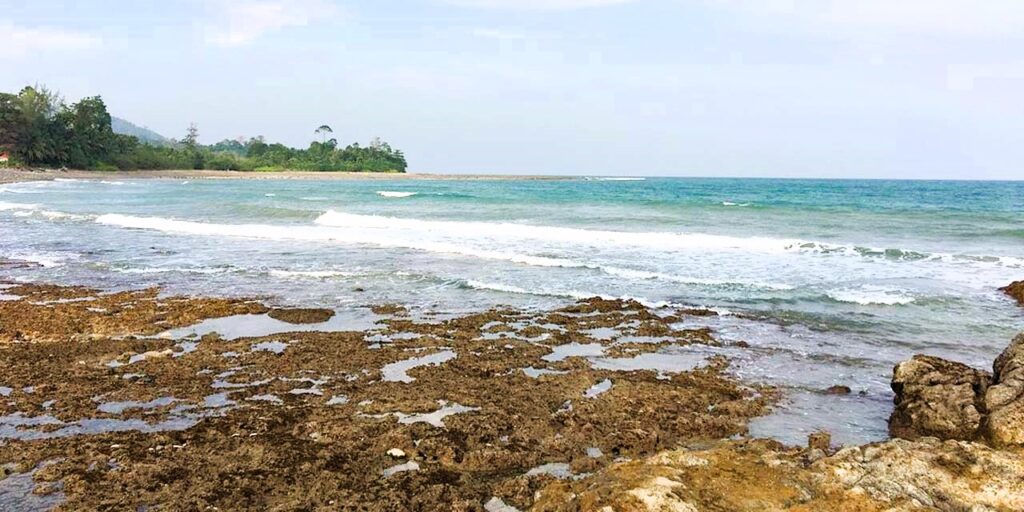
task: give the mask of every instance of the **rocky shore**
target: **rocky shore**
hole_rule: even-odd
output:
[[[257,300],[166,296],[156,289],[109,293],[78,287],[7,283],[0,286],[0,509],[25,510],[474,510],[611,511],[778,510],[1023,510],[1024,498],[1024,334],[995,361],[992,373],[921,355],[895,368],[896,405],[890,423],[891,441],[852,447],[833,447],[826,432],[812,436],[807,447],[797,448],[747,436],[747,421],[767,413],[778,396],[772,388],[745,384],[726,374],[729,362],[721,356],[677,374],[630,368],[632,363],[670,345],[721,345],[710,330],[676,328],[687,316],[715,314],[704,310],[651,310],[633,301],[592,299],[540,314],[501,308],[465,316],[414,317],[399,305],[367,306],[368,323],[340,323],[331,310],[271,308]],[[273,323],[268,332],[228,336],[230,322]],[[605,335],[610,329],[627,336],[613,342]],[[605,365],[582,358],[600,354]]]

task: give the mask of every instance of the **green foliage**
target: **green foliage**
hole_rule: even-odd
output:
[[[67,106],[59,95],[43,87],[25,87],[18,95],[0,93],[0,151],[9,151],[14,160],[30,165],[63,166],[87,169],[206,169],[269,172],[288,170],[365,172],[405,172],[407,165],[404,154],[376,138],[366,148],[354,143],[339,150],[337,139],[326,137],[334,131],[327,125],[322,125],[314,131],[322,140],[311,144],[306,150],[291,148],[279,143],[267,143],[262,136],[249,139],[225,140],[209,146],[200,145],[198,127],[193,122],[182,140],[154,145],[133,136],[112,132],[112,119],[103,101],[99,96],[87,98]]]

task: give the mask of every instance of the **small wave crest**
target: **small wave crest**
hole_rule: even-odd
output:
[[[499,283],[491,283],[474,280],[465,280],[460,282],[461,286],[471,289],[517,294],[554,297],[567,298],[577,300],[582,300],[596,297],[608,300],[634,300],[649,308],[656,309],[666,307],[677,307],[680,305],[664,301],[652,301],[642,297],[622,296],[618,297],[596,293],[574,290],[561,290],[527,289],[516,286]]]
[[[414,196],[418,194],[417,192],[393,191],[377,191],[376,194],[382,197],[389,198],[405,198]]]
[[[826,293],[829,298],[835,301],[863,305],[884,305],[889,306],[910,304],[916,301],[915,297],[902,290],[876,286],[863,286],[856,288],[849,288],[837,290],[833,290]]]
[[[728,201],[722,201],[720,205],[729,207],[731,206],[740,207],[746,207],[751,205],[751,203],[739,203]]]
[[[13,203],[9,202],[0,202],[0,211],[13,210],[34,210],[40,207],[38,204]]]
[[[334,277],[351,277],[359,274],[354,272],[336,271],[332,270],[312,271],[297,271],[276,269],[269,272],[270,276],[287,279],[326,279]]]

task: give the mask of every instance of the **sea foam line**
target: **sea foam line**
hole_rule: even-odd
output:
[[[681,305],[665,301],[652,301],[643,297],[623,296],[617,297],[603,294],[572,290],[559,291],[555,290],[531,290],[511,285],[496,283],[491,283],[474,280],[466,280],[462,282],[465,287],[480,290],[485,290],[516,294],[569,298],[576,300],[582,300],[596,297],[606,300],[633,300],[649,308],[656,309],[666,307],[681,307]]]
[[[382,197],[389,198],[405,198],[417,195],[417,192],[390,191],[377,191],[376,194]]]
[[[453,254],[488,260],[505,261],[530,266],[543,267],[588,269],[627,279],[640,280],[664,280],[676,283],[709,286],[732,286],[778,290],[792,289],[790,285],[697,278],[636,270],[557,257],[528,255],[505,251],[483,249],[447,242],[434,242],[418,240],[404,240],[386,232],[370,232],[327,227],[244,224],[235,225],[203,223],[152,217],[139,217],[116,214],[108,214],[96,218],[97,223],[135,229],[146,229],[185,234],[279,240],[323,241],[371,245],[388,248],[402,248],[437,253]]]

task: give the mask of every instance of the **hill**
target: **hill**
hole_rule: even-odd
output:
[[[111,121],[112,131],[115,133],[134,136],[142,142],[157,146],[169,145],[172,143],[171,139],[163,136],[147,128],[138,126],[126,120],[112,116]]]

